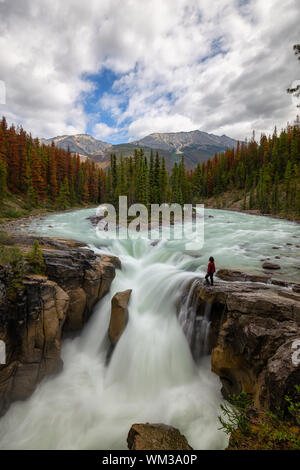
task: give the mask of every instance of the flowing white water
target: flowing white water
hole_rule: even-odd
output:
[[[199,279],[195,279],[192,284],[185,300],[182,304],[178,318],[180,324],[184,332],[193,353],[193,357],[197,363],[204,356],[209,354],[209,337],[211,322],[211,314],[212,304],[207,302],[202,315],[199,315],[197,311],[197,289],[203,284],[203,280]]]
[[[280,244],[280,249],[275,252],[281,255],[284,274],[294,277],[299,272],[286,242],[299,243],[299,231],[297,225],[277,220],[218,211],[207,211],[214,219],[208,218],[205,228],[206,241],[203,249],[192,256],[184,251],[183,241],[161,242],[153,248],[151,241],[141,236],[138,240],[113,241],[98,239],[94,230],[85,218],[95,211],[87,210],[51,216],[35,224],[32,229],[39,234],[68,237],[88,242],[95,251],[113,253],[121,258],[122,270],[118,271],[109,294],[96,306],[94,314],[79,337],[64,342],[63,351],[64,371],[56,377],[45,379],[30,398],[24,402],[14,403],[8,412],[0,421],[0,449],[125,449],[128,430],[134,422],[161,422],[178,427],[195,449],[220,449],[226,446],[227,439],[223,432],[218,430],[219,425],[217,417],[221,400],[219,379],[210,372],[209,357],[205,357],[196,365],[191,355],[187,340],[179,323],[176,312],[176,303],[182,294],[186,283],[197,277],[202,279],[209,255],[214,254],[218,267],[225,266],[257,270],[262,256],[274,256],[272,246]],[[133,289],[129,305],[129,322],[114,351],[109,366],[105,365],[111,297],[117,292],[128,288]],[[203,336],[207,335],[209,323],[209,311],[201,327],[205,329]]]

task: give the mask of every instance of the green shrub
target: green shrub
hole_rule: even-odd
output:
[[[294,421],[297,425],[300,425],[300,385],[295,385],[296,395],[296,399],[293,399],[288,396],[285,397],[286,402],[287,400],[288,406],[288,413],[293,417]]]
[[[14,244],[14,241],[12,237],[4,231],[2,230],[0,230],[0,245],[10,245]]]
[[[19,290],[23,288],[22,282],[21,282],[24,275],[25,270],[24,265],[25,267],[24,258],[22,253],[18,247],[7,247],[0,244],[0,265],[8,267],[7,279],[8,283],[8,287],[7,292],[8,292],[8,296],[11,302],[15,302]]]
[[[286,395],[285,399],[288,403],[288,417],[282,409],[277,409],[275,413],[265,410],[258,410],[254,408],[249,408],[253,403],[244,392],[237,396],[234,395],[228,398],[229,404],[221,404],[221,409],[224,416],[219,416],[219,420],[222,426],[221,429],[225,431],[230,437],[228,449],[270,450],[300,450],[300,386],[295,386],[296,394],[291,398]]]
[[[35,241],[32,248],[28,254],[27,254],[26,258],[32,269],[35,274],[41,274],[45,272],[46,267],[44,262],[42,250],[40,248],[39,243],[36,239]]]
[[[6,208],[2,208],[0,215],[1,217],[14,219],[17,218],[23,217],[27,214],[25,211],[14,209],[16,208],[10,207],[4,207]]]
[[[220,406],[223,413],[224,418],[221,416],[218,417],[223,429],[227,434],[234,436],[238,430],[244,434],[247,434],[249,430],[249,424],[247,416],[245,412],[247,408],[253,404],[252,400],[248,398],[246,393],[242,392],[239,396],[234,394],[228,397],[228,404],[221,404]]]
[[[2,266],[8,264],[9,264],[13,267],[17,267],[23,260],[23,256],[21,250],[17,247],[8,247],[1,245],[0,246],[0,263]]]

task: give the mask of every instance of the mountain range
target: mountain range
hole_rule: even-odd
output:
[[[225,135],[219,136],[198,130],[187,132],[161,133],[153,133],[139,140],[129,143],[114,145],[97,139],[87,134],[66,135],[55,137],[48,139],[41,139],[41,144],[50,145],[53,141],[57,147],[67,150],[69,148],[72,153],[78,153],[82,159],[89,158],[97,162],[103,167],[108,166],[110,161],[110,153],[116,153],[118,157],[122,154],[128,156],[133,154],[134,149],[144,148],[146,156],[150,155],[151,149],[158,151],[160,155],[165,157],[168,169],[173,166],[175,162],[179,162],[183,154],[187,168],[192,168],[199,163],[207,161],[207,159],[213,157],[215,153],[223,152],[228,148],[236,147],[237,141]]]

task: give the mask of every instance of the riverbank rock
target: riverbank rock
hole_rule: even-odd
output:
[[[191,446],[188,443],[187,439],[182,435],[178,429],[164,424],[151,424],[148,423],[144,424],[133,424],[128,434],[127,441],[129,450],[193,450]]]
[[[297,293],[300,293],[300,284],[294,284],[292,288],[293,291]]]
[[[299,361],[300,355],[299,335],[297,338],[291,334],[292,338],[286,341],[279,347],[274,355],[269,360],[262,376],[262,388],[260,394],[260,398],[262,405],[268,406],[271,402],[273,410],[277,407],[281,407],[285,400],[285,397],[288,396],[292,399],[296,399],[296,388],[295,386],[300,384],[300,365]]]
[[[111,314],[109,328],[109,339],[114,346],[118,341],[123,332],[126,327],[128,320],[128,304],[131,294],[132,290],[131,289],[125,291],[116,293],[113,297],[111,301]]]
[[[47,277],[60,285],[69,296],[70,300],[70,305],[68,310],[64,327],[64,331],[73,331],[80,330],[90,317],[94,306],[109,290],[111,283],[115,276],[115,272],[116,268],[120,268],[120,263],[119,259],[113,256],[103,255],[97,255],[92,251],[84,248],[52,249],[46,249],[42,248]]]
[[[39,238],[46,268],[45,275],[26,275],[16,282],[10,264],[0,267],[0,339],[6,344],[6,363],[0,366],[0,415],[4,413],[12,401],[24,399],[30,396],[39,382],[47,375],[59,372],[63,365],[60,354],[61,348],[61,339],[64,332],[79,330],[88,319],[96,302],[106,294],[115,275],[115,270],[120,267],[119,259],[109,255],[100,256],[74,242]],[[36,238],[26,237],[18,237],[18,245],[24,253],[28,251]]]
[[[97,226],[99,222],[105,218],[105,216],[99,216],[95,215],[93,216],[87,217],[87,220],[89,220],[91,224],[95,227]]]
[[[274,263],[267,262],[263,263],[262,267],[264,268],[262,269],[273,270],[277,270],[281,269],[279,264]]]
[[[106,218],[106,216],[98,216],[97,215],[88,217],[87,218],[93,227],[96,227],[98,230],[107,232],[109,229]],[[111,230],[112,228],[116,229],[120,226],[117,224],[112,224],[112,222],[111,221],[110,228]]]
[[[270,284],[257,284],[243,281],[230,283],[220,281],[216,285],[208,287],[200,285],[196,287],[194,294],[194,307],[196,311],[196,320],[193,329],[197,328],[197,315],[203,314],[209,304],[211,326],[208,338],[212,352],[211,361],[212,371],[219,375],[222,385],[222,392],[225,397],[245,391],[252,396],[256,407],[274,410],[278,406],[286,409],[285,395],[293,396],[295,383],[300,383],[300,366],[291,360],[293,352],[291,345],[300,335],[300,295],[295,292],[292,293],[283,287]],[[194,342],[191,347],[197,349]]]
[[[232,270],[226,269],[219,269],[216,274],[218,278],[223,280],[226,281],[245,281],[258,282],[267,283],[269,279],[269,277],[265,275],[255,275],[249,274],[239,271]]]
[[[62,330],[69,304],[69,296],[55,283],[43,276],[32,275],[27,277],[23,280],[22,287],[17,295],[16,302],[13,309],[6,300],[1,302],[0,311],[0,339],[6,343],[6,364],[0,366],[0,416],[6,410],[12,401],[24,399],[31,395],[37,385],[45,376],[59,371],[62,367],[62,361],[60,356],[61,346],[60,342]]]

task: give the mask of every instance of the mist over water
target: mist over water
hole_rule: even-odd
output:
[[[110,241],[107,233],[100,239],[86,217],[94,214],[95,210],[84,210],[50,216],[34,223],[31,228],[37,234],[72,238],[86,242],[97,252],[117,255],[122,261],[122,270],[118,270],[108,295],[98,303],[90,320],[78,338],[63,341],[64,370],[58,376],[44,380],[28,400],[13,404],[8,412],[0,421],[0,449],[127,449],[126,438],[131,425],[136,422],[160,422],[178,427],[194,449],[223,449],[228,440],[219,427],[218,416],[221,399],[219,379],[210,372],[210,357],[205,355],[197,365],[192,358],[186,338],[178,321],[176,305],[187,283],[196,278],[203,279],[209,255],[215,256],[217,268],[227,267],[261,272],[261,258],[279,255],[284,277],[299,278],[296,255],[300,241],[299,225],[284,221],[223,211],[205,211],[205,245],[199,252],[185,252],[184,240],[161,241],[154,247],[143,233],[137,240]],[[107,331],[109,322],[111,296],[126,289],[133,289],[129,304],[129,322],[114,351],[108,367],[105,363],[108,344]]]

